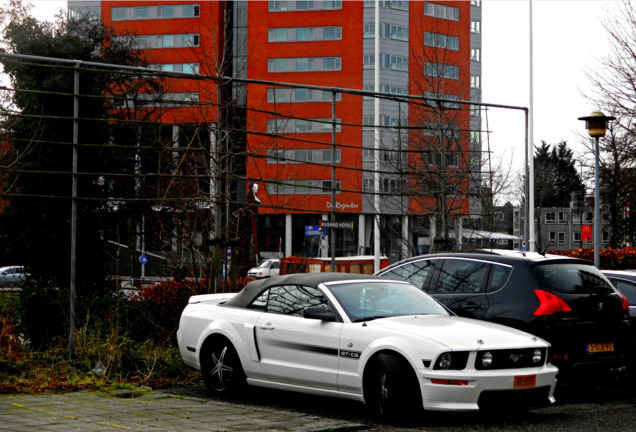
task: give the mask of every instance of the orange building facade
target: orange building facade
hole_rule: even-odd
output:
[[[481,5],[479,1],[378,1],[380,29],[376,29],[376,1],[279,1],[203,2],[165,1],[68,1],[71,14],[96,13],[120,35],[133,34],[153,67],[166,71],[204,75],[229,75],[249,81],[237,83],[228,97],[244,108],[245,159],[239,170],[238,197],[253,183],[259,184],[258,252],[290,256],[340,256],[366,254],[373,250],[373,219],[376,212],[382,216],[381,252],[393,261],[432,249],[440,231],[455,227],[462,219],[480,215],[481,209],[471,193],[479,189],[478,162],[481,149],[479,109],[455,101],[481,102]],[[213,80],[173,80],[170,97],[198,101],[196,108],[179,108],[171,112],[171,122],[221,124],[224,120],[219,106],[226,102]],[[352,222],[353,229],[316,234],[315,226],[335,216],[336,221]],[[381,99],[376,118],[375,63],[379,62],[379,91],[390,97]],[[336,235],[335,251],[330,251],[329,235]],[[376,48],[376,30],[380,41]]]

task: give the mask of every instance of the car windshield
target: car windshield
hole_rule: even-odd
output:
[[[268,260],[267,260],[263,262],[256,268],[269,268],[272,262]]]
[[[531,272],[538,283],[543,288],[562,293],[571,294],[596,294],[613,293],[614,289],[607,279],[592,265],[568,263],[556,263],[552,264],[539,265],[532,268]]]
[[[430,314],[445,315],[450,315],[438,302],[428,295],[410,284],[398,283],[391,281],[365,281],[347,283],[329,284],[328,286],[352,322],[388,317],[407,315],[426,315]]]

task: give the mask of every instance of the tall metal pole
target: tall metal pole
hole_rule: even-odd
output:
[[[595,148],[594,152],[595,158],[595,187],[594,210],[593,240],[594,244],[594,263],[595,267],[600,269],[600,254],[601,237],[600,203],[599,171],[599,136],[595,136]]]
[[[374,158],[374,253],[374,272],[380,271],[380,177],[379,172],[380,166],[380,157],[379,153],[380,149],[380,100],[376,95],[374,107]],[[375,0],[375,24],[374,75],[375,79],[374,90],[377,94],[380,90],[380,41],[379,34],[380,30],[379,7],[379,1]]]
[[[336,125],[336,102],[337,92],[333,90],[332,95],[332,181],[331,202],[332,206],[331,213],[331,220],[333,223],[329,236],[330,240],[331,272],[336,272],[335,255],[335,237],[336,231],[335,227],[336,217]]]
[[[528,219],[526,223],[528,227],[528,237],[526,240],[529,251],[535,251],[535,226],[534,221],[535,217],[534,196],[534,125],[533,102],[533,20],[532,1],[529,1],[529,92],[529,118],[528,131],[529,135],[527,148],[528,172],[528,193],[527,198],[528,204]]]
[[[72,181],[71,204],[71,235],[70,268],[70,289],[69,328],[68,355],[70,360],[73,355],[75,328],[74,330],[76,294],[76,265],[77,221],[77,185],[78,157],[77,146],[79,139],[79,106],[80,78],[80,63],[75,63],[74,72],[73,127],[72,168]]]

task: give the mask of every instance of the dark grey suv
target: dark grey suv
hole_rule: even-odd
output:
[[[559,256],[513,251],[482,251],[477,252],[442,253],[419,256],[396,263],[377,273],[382,276],[411,282],[437,299],[458,315],[507,325],[539,336],[552,344],[552,361],[565,373],[588,366],[606,369],[619,368],[627,365],[632,347],[628,301],[589,261]]]

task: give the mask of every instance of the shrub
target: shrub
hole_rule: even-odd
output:
[[[611,270],[630,269],[636,269],[636,248],[630,247],[619,249],[607,248],[601,249],[599,254],[600,258],[600,268]],[[576,250],[556,251],[549,251],[549,253],[594,261],[594,248],[581,248]]]
[[[23,286],[20,295],[17,312],[18,320],[17,327],[24,337],[26,342],[32,349],[45,350],[61,345],[61,341],[68,332],[69,291],[65,288],[59,288],[50,281],[28,279]]]
[[[127,319],[129,320],[129,333],[132,338],[139,341],[150,338],[156,342],[163,344],[170,343],[174,344],[181,313],[187,304],[189,298],[193,295],[208,293],[208,282],[205,278],[201,280],[167,281],[144,287],[130,299]],[[247,278],[238,278],[237,283],[237,289],[241,289],[247,284]],[[223,291],[228,291],[230,284],[223,285]]]

